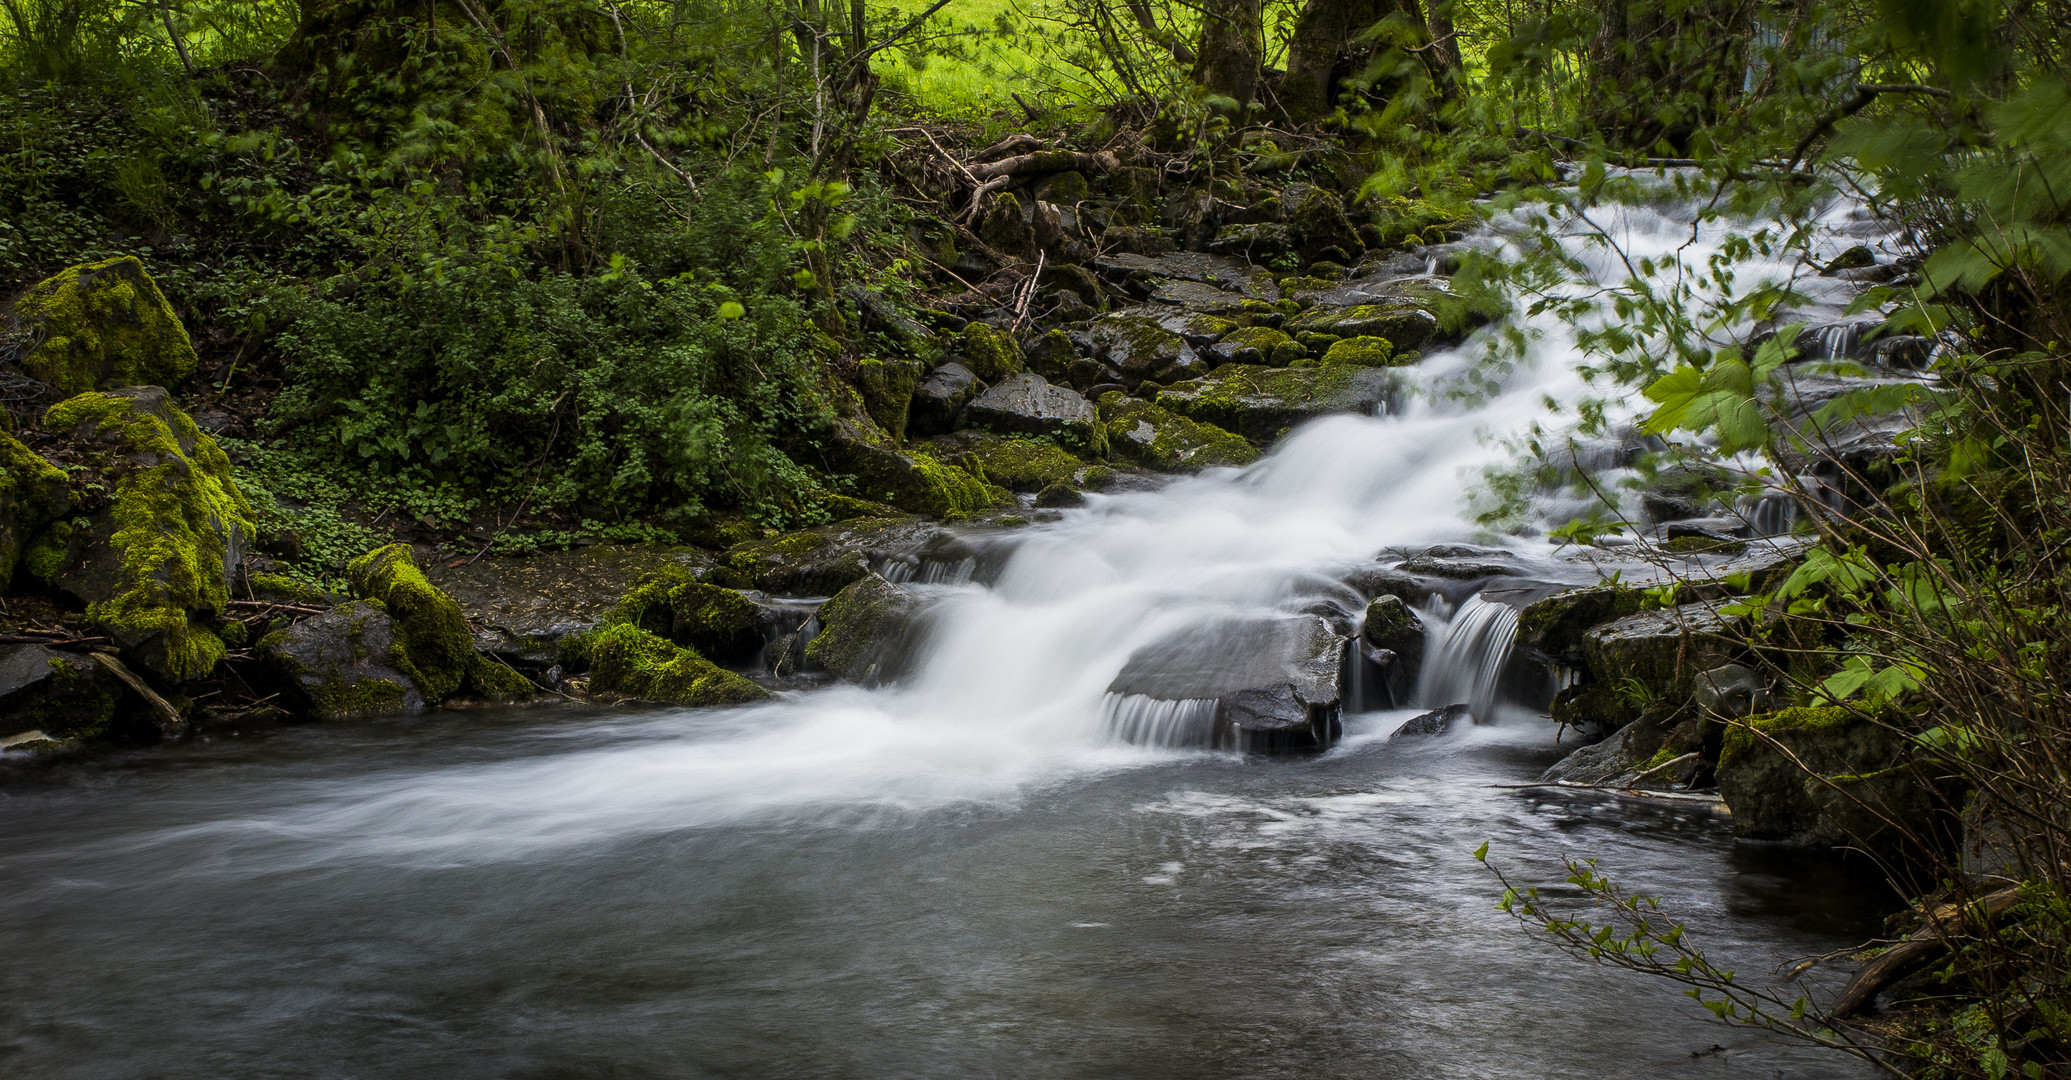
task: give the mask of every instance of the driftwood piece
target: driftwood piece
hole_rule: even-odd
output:
[[[971,167],[968,172],[975,178],[986,181],[1002,178],[1036,174],[1071,171],[1092,172],[1106,172],[1120,167],[1120,160],[1109,151],[1083,152],[1054,150],[1029,153]]]
[[[1041,140],[1024,132],[1017,132],[973,155],[972,162],[977,163],[993,162],[1007,157],[1024,154],[1041,149],[1042,144]]]
[[[157,716],[160,729],[173,730],[183,725],[184,721],[176,709],[111,653],[95,652],[89,654],[96,663],[127,685],[142,698]]]
[[[1907,973],[1939,955],[1950,946],[1950,935],[1969,911],[1984,920],[1990,920],[2005,912],[2019,897],[2018,887],[2008,887],[1967,904],[1944,903],[1932,910],[1919,930],[1871,960],[1857,971],[1830,1012],[1833,1017],[1846,1016],[1868,1005],[1881,990]]]

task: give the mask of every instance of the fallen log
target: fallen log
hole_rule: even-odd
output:
[[[971,160],[975,163],[984,163],[1041,149],[1042,144],[1041,140],[1024,132],[1017,132],[988,147],[974,155]]]
[[[111,653],[94,652],[89,654],[93,660],[139,695],[157,716],[160,729],[175,730],[184,725],[184,720],[175,708]]]
[[[1060,151],[1039,151],[972,166],[968,170],[971,176],[982,181],[1027,175],[1070,171],[1105,172],[1118,168],[1121,162],[1111,151],[1080,152]]]
[[[1883,988],[1950,948],[1950,934],[1967,912],[1987,921],[2005,912],[2019,897],[2019,888],[2010,886],[1967,904],[1944,903],[1929,912],[1922,927],[1903,941],[1875,957],[1858,970],[1829,1013],[1834,1017],[1846,1016],[1868,1005]]]

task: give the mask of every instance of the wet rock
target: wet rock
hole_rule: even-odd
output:
[[[29,562],[36,573],[87,606],[87,619],[110,635],[138,666],[174,684],[208,674],[224,653],[224,645],[206,626],[229,601],[229,585],[254,529],[251,508],[231,476],[230,463],[216,443],[170,403],[166,391],[157,387],[133,387],[104,393],[87,392],[52,406],[43,419],[46,430],[65,433],[81,461],[96,468],[111,491],[82,517],[54,523],[33,543]]]
[[[0,747],[27,747],[90,738],[106,731],[113,720],[123,692],[121,685],[87,657],[32,644],[0,645]]]
[[[1697,602],[1659,610],[1641,612],[1589,630],[1583,637],[1583,657],[1593,678],[1602,685],[1616,687],[1633,681],[1665,698],[1682,699],[1689,695],[1697,672],[1718,666],[1741,649],[1735,633],[1744,620],[1739,616],[1721,616],[1710,602]]]
[[[20,557],[31,542],[46,526],[69,514],[74,505],[66,475],[11,436],[0,431],[0,590],[8,586]]]
[[[1266,753],[1321,749],[1331,744],[1340,733],[1341,677],[1347,640],[1332,632],[1326,620],[1311,614],[1291,617],[1238,619],[1201,628],[1137,649],[1108,688],[1109,694],[1143,697],[1165,702],[1216,701],[1210,744]]]
[[[1269,444],[1294,425],[1314,417],[1336,413],[1372,413],[1382,410],[1397,386],[1390,373],[1380,369],[1328,367],[1279,369],[1231,363],[1199,378],[1174,383],[1158,393],[1154,403],[1175,413],[1231,431],[1259,445]]]
[[[1079,358],[1078,347],[1070,335],[1060,329],[1051,329],[1031,341],[1025,351],[1026,368],[1056,383],[1070,383],[1072,363]],[[975,396],[975,382],[973,382],[971,396]]]
[[[1405,722],[1390,735],[1391,740],[1404,737],[1433,736],[1446,734],[1461,721],[1471,719],[1470,707],[1464,704],[1454,704],[1423,713]]]
[[[1406,664],[1414,681],[1414,671],[1421,663],[1426,642],[1426,630],[1415,611],[1399,596],[1385,595],[1372,600],[1366,609],[1362,632],[1363,639],[1375,647],[1391,651]]]
[[[805,647],[804,655],[812,663],[848,681],[869,685],[895,677],[909,642],[905,639],[922,604],[917,594],[872,574],[855,582],[828,600],[819,611],[820,632]]]
[[[1685,781],[1702,771],[1702,766],[1692,759],[1673,766],[1669,764],[1692,754],[1716,756],[1722,729],[1716,721],[1700,718],[1677,721],[1678,712],[1672,706],[1656,706],[1603,740],[1573,752],[1542,774],[1540,781],[1611,786],[1635,786],[1661,789]]]
[[[1172,252],[1175,248],[1170,236],[1160,229],[1125,225],[1109,227],[1102,235],[1101,240],[1113,253],[1154,256]]]
[[[909,433],[922,437],[950,432],[961,426],[964,408],[977,396],[979,384],[975,373],[962,363],[950,362],[937,368],[918,384],[911,400],[907,421]]]
[[[571,669],[588,671],[586,691],[595,696],[695,707],[712,707],[747,704],[769,698],[769,692],[738,674],[720,667],[696,652],[627,623],[609,623],[570,637],[564,643],[564,661]]]
[[[1766,681],[1745,665],[1731,664],[1704,670],[1695,679],[1692,700],[1699,709],[1710,715],[1725,719],[1739,718],[1769,711],[1771,695]]]
[[[1638,590],[1610,585],[1565,590],[1531,604],[1521,611],[1518,626],[1518,644],[1545,659],[1559,661],[1577,667],[1583,665],[1584,637],[1590,629],[1638,613],[1644,599]]]
[[[1614,736],[1577,749],[1546,770],[1539,778],[1539,782],[1602,785],[1632,770],[1637,763],[1626,750],[1619,738]]]
[[[1339,197],[1331,191],[1311,184],[1291,184],[1280,193],[1281,212],[1305,264],[1327,259],[1342,263],[1352,261],[1363,249]]]
[[[930,439],[929,450],[941,460],[954,464],[975,476],[1015,492],[1040,492],[1056,485],[1077,486],[1092,466],[1077,456],[1051,443],[975,430],[966,430]]]
[[[1403,572],[1425,577],[1436,577],[1457,580],[1477,580],[1492,577],[1518,576],[1524,573],[1523,568],[1513,561],[1467,557],[1448,557],[1420,554],[1405,561],[1397,568]]]
[[[1194,311],[1148,308],[1135,311],[1150,318],[1163,329],[1179,335],[1187,344],[1199,349],[1212,344],[1239,329],[1239,324],[1230,318]]]
[[[424,710],[428,704],[419,684],[395,659],[400,650],[396,626],[382,603],[371,601],[352,601],[268,635],[258,643],[255,653],[287,682],[295,704],[312,717],[323,719]]]
[[[1866,245],[1856,245],[1845,250],[1820,271],[1821,276],[1833,276],[1843,271],[1854,270],[1876,265],[1875,251]]]
[[[31,288],[15,305],[14,315],[38,344],[17,362],[23,372],[49,388],[44,400],[70,397],[92,390],[136,386],[178,386],[193,376],[199,360],[188,333],[138,258],[120,257],[69,268]]]
[[[1362,596],[1373,598],[1385,596],[1396,596],[1413,606],[1423,604],[1433,596],[1441,594],[1444,583],[1418,577],[1389,566],[1366,564],[1345,569],[1338,579]]]
[[[1096,269],[1123,279],[1194,282],[1242,294],[1245,298],[1270,302],[1281,299],[1280,291],[1269,274],[1240,260],[1221,256],[1191,252],[1178,252],[1156,256],[1114,254],[1095,260]]]
[[[1006,379],[974,400],[966,410],[971,424],[999,431],[1053,436],[1066,445],[1091,448],[1098,446],[1098,419],[1095,407],[1076,391],[1051,384],[1040,375],[1025,373]]]
[[[1922,834],[1936,803],[1936,793],[1905,755],[1908,741],[1893,729],[1838,707],[1788,709],[1758,717],[1727,732],[1717,768],[1720,794],[1731,809],[1736,836],[1784,841],[1803,846],[1859,845],[1873,851],[1887,851],[1902,843],[1901,828],[1912,827]]]
[[[1288,226],[1276,223],[1259,223],[1222,226],[1208,246],[1210,252],[1220,255],[1244,257],[1254,261],[1267,262],[1289,254],[1298,246],[1295,234]]]
[[[1098,413],[1105,427],[1110,452],[1162,472],[1196,472],[1207,468],[1243,466],[1256,460],[1259,452],[1243,439],[1211,424],[1195,421],[1154,404],[1127,396],[1118,390],[1101,395]]]
[[[708,571],[712,558],[694,549],[645,546],[598,545],[510,558],[488,557],[458,566],[433,564],[425,568],[426,579],[456,602],[471,626],[479,627],[474,636],[476,649],[517,667],[542,670],[558,662],[561,641],[569,635],[595,626],[640,581],[666,569],[693,575]]]
[[[628,623],[692,649],[720,664],[745,664],[756,659],[769,639],[777,635],[781,612],[740,591],[699,581],[694,571],[681,567],[668,567],[651,574],[628,591],[613,608],[610,619]]]
[[[1090,345],[1094,357],[1119,374],[1126,385],[1132,386],[1141,381],[1160,377],[1192,356],[1193,350],[1181,336],[1138,314],[1117,314],[1097,320],[1090,331]]]
[[[1331,334],[1340,338],[1377,337],[1387,340],[1397,349],[1416,349],[1438,337],[1439,318],[1430,310],[1403,299],[1340,307],[1318,307],[1288,322],[1287,328],[1296,332],[1313,332]]]
[[[739,589],[755,589],[775,596],[798,597],[828,596],[869,575],[876,564],[920,550],[943,532],[938,526],[911,518],[861,518],[740,544],[729,549],[706,579],[713,584]]]

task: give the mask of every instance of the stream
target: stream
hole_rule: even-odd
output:
[[[1592,857],[1626,888],[1663,896],[1717,961],[1759,981],[1783,962],[1874,937],[1891,899],[1873,871],[1836,857],[1740,843],[1711,815],[1497,786],[1527,782],[1564,752],[1550,723],[1497,686],[1511,625],[1477,600],[1432,609],[1422,703],[1475,702],[1478,722],[1438,737],[1387,738],[1416,708],[1346,714],[1343,740],[1323,755],[1262,759],[1209,748],[1183,715],[1147,718],[1107,691],[1128,662],[1267,620],[1364,608],[1342,574],[1388,548],[1471,541],[1464,500],[1511,434],[1586,393],[1566,330],[1551,321],[1498,393],[1468,405],[1437,395],[1475,364],[1476,342],[1425,358],[1392,416],[1335,416],[1303,426],[1258,464],[1103,497],[1047,523],[969,538],[983,557],[908,584],[931,600],[895,682],[878,688],[827,687],[733,710],[541,707],[271,729],[5,775],[0,806],[0,1074],[27,1077],[1846,1077],[1871,1074],[1844,1058],[1720,1025],[1674,987],[1576,962],[1525,936],[1493,905],[1502,888],[1469,854],[1484,841],[1514,879],[1558,882],[1560,856]],[[1691,238],[1690,207],[1625,209],[1614,223],[1633,254],[1661,253]],[[1594,580],[1595,568],[1520,539],[1506,553],[1546,582]],[[1616,254],[1575,243],[1600,275],[1618,274]],[[1834,244],[1855,243],[1838,207]]]

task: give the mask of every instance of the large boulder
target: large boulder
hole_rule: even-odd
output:
[[[1112,454],[1164,472],[1196,472],[1208,468],[1244,466],[1258,459],[1258,451],[1243,439],[1212,424],[1193,420],[1156,404],[1126,395],[1120,391],[1111,391],[1101,396],[1097,411],[1105,427],[1106,442]]]
[[[1644,597],[1640,591],[1613,585],[1604,585],[1564,590],[1528,605],[1519,614],[1517,645],[1542,660],[1560,662],[1572,667],[1583,666],[1583,639],[1590,629],[1639,613]]]
[[[682,567],[667,567],[649,576],[626,593],[613,610],[611,617],[688,647],[719,663],[746,663],[756,658],[776,630],[772,612],[742,592],[698,580],[694,572]]]
[[[930,439],[930,449],[937,457],[987,481],[1016,492],[1036,493],[1058,485],[1082,487],[1096,466],[1049,442],[976,430],[967,430]]]
[[[1583,636],[1583,656],[1592,677],[1601,685],[1617,687],[1636,682],[1661,698],[1680,699],[1689,697],[1697,674],[1730,659],[1741,650],[1736,631],[1743,621],[1739,616],[1721,615],[1713,603],[1698,602],[1635,614],[1591,629]]]
[[[873,574],[848,586],[823,604],[818,615],[819,630],[806,646],[803,654],[812,663],[844,679],[868,685],[895,676],[904,651],[905,636],[912,628],[913,616],[922,606],[918,595]]]
[[[923,369],[920,361],[901,359],[873,359],[863,359],[858,365],[855,380],[867,411],[874,421],[895,440],[904,438],[909,420],[909,413]]]
[[[857,495],[870,500],[879,500],[907,511],[939,517],[960,517],[1011,502],[1011,495],[926,455],[905,453],[880,427],[867,418],[838,418],[824,447],[830,471],[855,477]]]
[[[1312,184],[1299,183],[1290,185],[1280,193],[1280,209],[1296,248],[1304,263],[1326,260],[1349,263],[1362,253],[1363,247],[1346,213],[1341,199],[1333,192]]]
[[[1373,413],[1383,408],[1397,385],[1388,370],[1341,365],[1324,367],[1278,368],[1231,364],[1199,378],[1172,384],[1159,392],[1154,403],[1174,413],[1233,432],[1261,446],[1271,442],[1291,427],[1310,418],[1336,413]]]
[[[563,663],[572,670],[587,671],[587,692],[597,696],[694,707],[741,705],[769,698],[766,690],[738,674],[720,667],[696,652],[625,622],[609,622],[571,637],[564,642]]]
[[[162,679],[176,683],[208,674],[224,653],[224,645],[207,627],[229,601],[229,587],[254,528],[251,507],[233,480],[227,456],[184,414],[171,406],[165,389],[136,387],[103,393],[87,392],[53,405],[43,418],[46,430],[68,434],[79,459],[101,475],[102,490],[84,506],[85,516],[56,523],[35,541],[28,563],[58,588],[87,605],[87,619],[104,630],[138,664]]]
[[[1024,370],[1024,358],[1019,345],[1005,332],[986,323],[973,321],[958,336],[955,343],[956,352],[970,371],[983,381],[992,383],[1016,374]]]
[[[966,412],[972,424],[1000,432],[1049,435],[1065,445],[1097,451],[1101,448],[1096,408],[1075,390],[1051,384],[1035,373],[1024,373],[1005,379],[972,402]]]
[[[428,704],[419,681],[404,670],[396,658],[402,654],[396,625],[383,605],[376,601],[351,601],[262,637],[255,652],[289,684],[296,702],[312,717],[323,719],[387,713],[422,711]]]
[[[915,387],[908,412],[907,426],[910,433],[919,436],[937,435],[954,431],[961,426],[964,408],[978,395],[979,383],[974,372],[962,363],[949,362],[933,370]]]
[[[1114,371],[1125,385],[1133,386],[1147,379],[1156,379],[1195,360],[1193,350],[1184,337],[1142,314],[1111,314],[1094,322],[1088,334],[1094,357]]]
[[[101,734],[115,717],[123,689],[102,667],[83,656],[32,644],[0,645],[0,747],[63,742]]]
[[[1908,759],[1908,740],[1894,728],[1840,707],[1786,709],[1736,724],[1727,732],[1717,765],[1719,792],[1731,810],[1735,835],[1749,838],[1779,840],[1805,846],[1859,845],[1877,851],[1900,843],[1907,828],[1923,832],[1935,805],[1935,792]]]
[[[1319,615],[1232,619],[1174,635],[1135,650],[1108,688],[1109,695],[1167,703],[1216,703],[1197,712],[1201,730],[1180,741],[1266,753],[1322,749],[1334,742],[1341,730],[1342,680],[1347,642]]]
[[[23,371],[51,389],[53,397],[69,397],[97,389],[142,385],[177,386],[193,376],[199,360],[185,328],[137,258],[122,257],[73,267],[35,286],[15,304],[15,321],[41,340],[19,363]]]
[[[45,526],[67,514],[74,505],[66,475],[11,436],[0,432],[0,590],[8,586],[20,557],[31,541]]]
[[[1416,612],[1400,596],[1383,595],[1370,602],[1365,613],[1361,632],[1362,658],[1376,670],[1391,702],[1406,703],[1416,687],[1427,642],[1427,632]]]
[[[435,704],[465,691],[488,699],[513,699],[531,693],[531,684],[511,669],[482,656],[475,650],[473,635],[457,602],[429,582],[417,565],[410,545],[398,543],[374,550],[352,561],[347,568],[356,595],[379,602],[395,626],[387,661],[411,680],[427,704]]]

